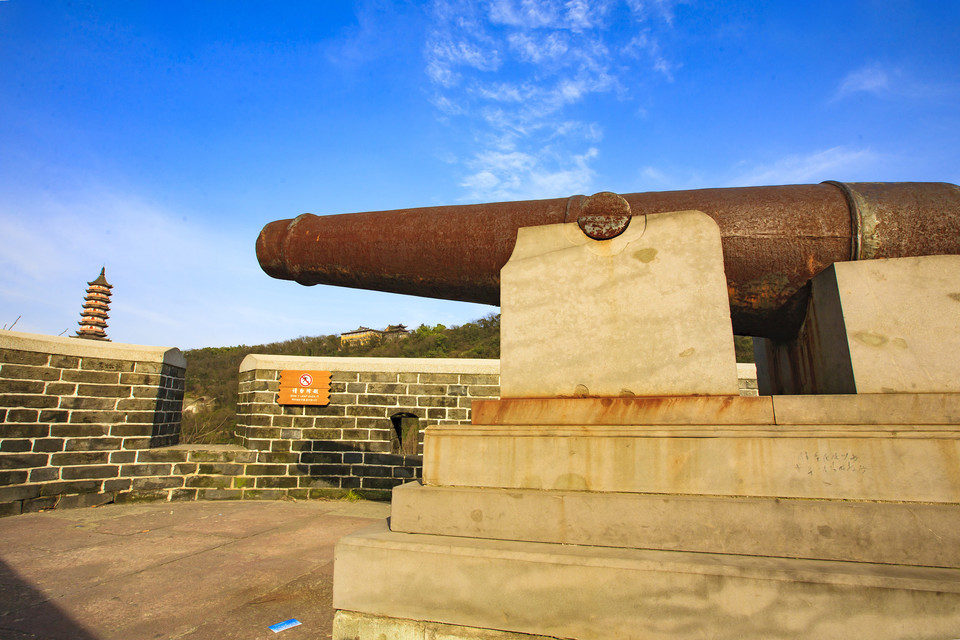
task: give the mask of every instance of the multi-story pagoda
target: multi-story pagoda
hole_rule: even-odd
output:
[[[109,340],[106,335],[105,330],[107,326],[107,322],[112,285],[108,283],[105,277],[105,266],[96,279],[88,283],[85,300],[81,314],[80,328],[76,333],[76,337],[88,339]]]

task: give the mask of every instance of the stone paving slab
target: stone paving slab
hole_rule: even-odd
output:
[[[247,639],[313,640],[331,638],[333,551],[339,537],[389,517],[389,503],[332,501],[204,502],[118,505],[27,514],[0,519],[0,638],[14,640],[41,638],[46,640]],[[274,635],[267,626],[294,617],[304,624]]]

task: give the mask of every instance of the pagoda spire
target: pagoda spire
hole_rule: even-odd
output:
[[[80,328],[76,333],[76,337],[88,339],[105,340],[109,341],[105,332],[107,325],[106,321],[108,315],[112,285],[108,283],[105,277],[105,266],[94,281],[88,282],[88,286],[81,315]]]

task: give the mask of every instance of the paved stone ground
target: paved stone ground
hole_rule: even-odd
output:
[[[259,639],[298,640],[330,639],[332,626],[332,581],[334,544],[341,536],[388,517],[390,504],[373,502],[297,501],[156,503],[54,511],[0,518],[0,639],[9,640],[40,638],[47,640],[141,640],[152,639],[207,640]],[[296,617],[303,625],[274,634],[267,626]]]

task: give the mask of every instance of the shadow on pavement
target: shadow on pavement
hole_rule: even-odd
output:
[[[0,637],[4,640],[21,640],[41,638],[45,640],[99,640],[98,636],[89,631],[50,601],[48,597],[34,587],[7,564],[0,559]]]

